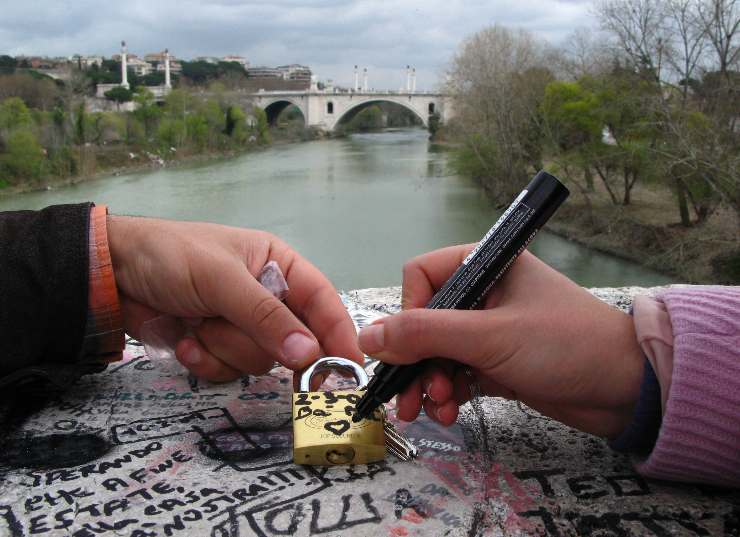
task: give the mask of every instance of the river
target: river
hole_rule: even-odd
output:
[[[450,244],[478,241],[496,219],[497,211],[492,208],[481,188],[470,180],[455,175],[448,169],[446,153],[430,147],[424,130],[391,130],[379,133],[356,134],[346,138],[280,145],[237,157],[196,165],[161,169],[94,180],[67,187],[0,198],[0,210],[37,209],[48,205],[89,200],[107,204],[113,213],[216,222],[229,225],[265,229],[280,236],[320,268],[340,290],[400,284],[402,262],[418,254]],[[661,285],[673,281],[668,277],[622,259],[597,252],[543,231],[529,247],[535,254],[583,286]]]

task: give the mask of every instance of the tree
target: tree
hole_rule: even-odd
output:
[[[585,76],[598,76],[603,74],[607,71],[611,61],[611,56],[602,36],[595,34],[590,28],[580,27],[574,30],[566,37],[563,48],[562,69],[572,80],[578,80]]]
[[[9,176],[17,180],[34,180],[38,179],[41,173],[44,161],[43,151],[35,136],[30,130],[24,129],[19,129],[12,133],[6,141],[4,154],[0,155],[0,162],[7,171]]]
[[[129,145],[136,146],[140,146],[146,144],[148,138],[146,129],[142,121],[134,114],[126,116],[126,141]]]
[[[184,119],[164,118],[160,123],[157,132],[157,139],[160,145],[164,148],[176,147],[175,148],[181,147],[185,144],[188,134],[187,126]]]
[[[12,74],[15,70],[17,63],[16,58],[6,55],[0,55],[0,74]]]
[[[162,114],[162,110],[157,104],[153,95],[149,90],[139,87],[133,98],[137,106],[134,111],[134,115],[143,124],[146,138],[153,136],[158,121]]]
[[[105,96],[107,99],[115,102],[119,105],[125,102],[130,102],[133,98],[133,92],[129,89],[125,88],[120,85],[105,92]]]
[[[62,146],[49,152],[48,161],[48,171],[50,175],[61,177],[69,177],[77,174],[79,167],[79,162],[73,150],[68,146]]]
[[[26,73],[19,73],[9,75],[4,75],[0,76],[0,101],[10,97],[19,97],[31,108],[35,108],[43,110],[51,110],[58,102],[61,93],[59,88],[55,82],[48,77],[36,78]]]
[[[75,122],[75,142],[79,145],[84,145],[87,141],[87,137],[86,126],[88,122],[87,119],[87,113],[85,108],[84,101],[78,105],[76,113]]]
[[[565,82],[555,81],[547,85],[541,107],[543,120],[543,128],[551,150],[568,180],[576,185],[585,196],[594,190],[591,156],[594,152],[597,144],[603,143],[601,139],[605,123],[599,108],[599,103],[594,93],[586,89],[578,82]],[[579,178],[582,173],[583,185]]]
[[[207,99],[199,108],[199,112],[205,120],[212,135],[214,141],[219,135],[225,131],[226,125],[226,116],[218,101],[214,99]]]
[[[126,140],[127,128],[125,117],[121,113],[104,112],[97,117],[97,130],[99,134],[99,142],[104,143],[120,142]]]
[[[597,112],[604,122],[614,143],[598,143],[593,145],[593,166],[615,204],[629,205],[631,201],[631,192],[638,180],[652,179],[653,170],[650,165],[649,150],[655,146],[659,132],[657,128],[658,120],[654,104],[660,97],[660,88],[651,80],[629,69],[616,68],[606,77],[593,81],[593,88],[597,101]],[[616,192],[621,182],[621,196]]]
[[[33,124],[33,118],[28,108],[22,99],[15,97],[11,97],[4,100],[0,104],[0,135],[6,135],[10,132],[19,128],[27,128]]]
[[[103,60],[100,66],[94,64],[83,73],[91,80],[93,84],[112,84],[122,82],[121,75],[121,62],[117,60]],[[135,88],[142,83],[132,68],[127,68],[127,79],[131,88]]]
[[[226,119],[226,127],[225,131],[227,135],[231,137],[234,142],[241,145],[245,143],[247,139],[246,122],[246,116],[239,106],[230,106],[228,109]]]
[[[269,124],[267,116],[263,108],[255,106],[252,110],[255,120],[255,127],[257,135],[256,137],[259,144],[269,144],[271,141],[271,136],[269,130]]]
[[[201,150],[210,145],[212,141],[210,135],[210,131],[208,123],[205,117],[201,114],[195,114],[187,117],[185,121],[186,124],[187,136],[191,143]],[[172,145],[177,145],[173,143]]]
[[[218,77],[218,66],[214,64],[204,61],[192,61],[194,62],[181,61],[182,75],[197,84],[203,84]]]
[[[56,139],[55,143],[53,145],[57,147],[66,145],[68,141],[68,113],[60,106],[56,106],[51,115],[53,125]]]
[[[617,40],[617,45],[620,51],[625,54],[633,66],[639,70],[647,73],[655,80],[659,80],[663,55],[667,41],[666,12],[665,0],[601,0],[595,6],[596,12],[603,29],[611,33]]]
[[[705,50],[706,42],[706,31],[700,20],[699,3],[695,0],[668,0],[666,11],[672,22],[672,45],[669,49],[667,59],[679,76],[679,82],[682,87],[682,96],[684,104],[688,96],[689,82],[693,77]]]
[[[698,4],[698,17],[715,53],[718,64],[718,70],[725,77],[740,59],[740,46],[737,37],[740,32],[740,8],[737,0],[709,0]]]
[[[232,85],[235,78],[242,79],[246,78],[246,73],[242,65],[237,62],[219,62],[216,64],[203,61],[192,61],[194,62],[181,61],[182,75],[196,85],[202,85],[214,80],[225,78],[230,80]]]
[[[739,150],[737,122],[738,75],[734,69],[740,59],[740,52],[737,36],[740,31],[740,11],[737,0],[603,0],[597,10],[603,27],[615,36],[621,53],[631,60],[628,70],[640,76],[643,82],[652,81],[656,87],[641,108],[653,125],[649,138],[643,140],[650,156],[648,162],[660,164],[665,181],[675,192],[682,224],[690,225],[689,202],[693,208],[699,223],[716,207],[717,199],[725,200],[740,215],[740,173],[738,169]],[[673,69],[673,77],[662,75],[661,62],[664,58]],[[674,89],[677,77],[682,87],[680,97]]]
[[[186,90],[177,88],[179,89],[174,89],[168,93],[165,99],[164,114],[170,117],[184,119],[189,110],[193,109],[193,97]]]
[[[147,86],[159,86],[164,85],[165,80],[165,76],[164,72],[160,71],[154,71],[140,77],[139,80],[141,86],[138,87]],[[173,73],[171,76],[172,83],[177,80],[177,75]]]
[[[383,112],[379,106],[375,105],[371,105],[359,111],[346,125],[345,130],[348,131],[357,131],[364,132],[381,129],[385,126]]]
[[[544,46],[525,30],[516,31],[500,26],[491,26],[483,29],[464,41],[453,61],[449,77],[448,89],[454,95],[456,115],[455,129],[465,148],[459,156],[474,159],[464,167],[484,184],[499,202],[507,200],[524,185],[535,168],[541,166],[541,144],[539,106],[545,87],[552,79],[546,66]]]
[[[428,121],[428,130],[430,134],[430,138],[434,139],[437,134],[442,126],[441,117],[439,113],[435,111],[434,113],[429,116]]]

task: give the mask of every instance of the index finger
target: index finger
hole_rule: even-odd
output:
[[[405,264],[403,269],[402,302],[403,309],[418,308],[425,307],[435,293],[446,281],[462,263],[465,258],[477,244],[467,244],[447,247],[423,254],[412,259]]]
[[[364,355],[359,349],[354,325],[336,290],[323,273],[293,250],[287,249],[275,259],[283,270],[289,288],[289,292],[285,302],[292,312],[303,321],[316,337],[327,355],[346,357],[362,364]]]

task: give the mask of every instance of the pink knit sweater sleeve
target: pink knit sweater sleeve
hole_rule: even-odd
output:
[[[668,314],[673,336],[672,362],[667,369],[670,376],[663,412],[662,423],[656,444],[647,459],[637,465],[638,469],[644,475],[661,479],[700,482],[740,488],[740,287],[704,286],[673,287],[658,296]],[[659,372],[658,376],[662,387],[666,383]]]

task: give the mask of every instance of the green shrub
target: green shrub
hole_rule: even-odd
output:
[[[157,141],[159,145],[165,148],[176,147],[182,147],[185,143],[188,134],[186,125],[184,120],[180,119],[165,118],[161,121],[157,130]]]

